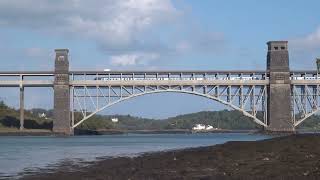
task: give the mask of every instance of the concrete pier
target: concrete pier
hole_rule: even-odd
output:
[[[23,130],[24,128],[24,87],[21,86],[20,89],[20,103],[19,101],[20,105],[20,130]]]
[[[294,124],[292,120],[291,113],[291,90],[290,71],[289,64],[288,41],[272,41],[267,43],[268,44],[267,65],[267,69],[270,74],[270,79],[268,89],[268,121],[268,126],[267,130],[274,132],[294,132]]]
[[[54,91],[54,109],[53,132],[55,133],[65,135],[72,135],[73,131],[71,127],[70,114],[70,99],[69,76],[69,72],[68,49],[56,49],[55,68]]]

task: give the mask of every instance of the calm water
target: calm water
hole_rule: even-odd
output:
[[[269,136],[254,134],[223,133],[221,134],[154,134],[142,135],[138,134],[118,135],[94,136],[78,136],[66,138],[50,137],[0,137],[0,179],[11,176],[11,177],[18,177],[18,173],[31,172],[35,171],[39,168],[49,168],[66,161],[77,162],[94,160],[99,157],[114,156],[133,156],[143,152],[158,151],[191,147],[195,147],[219,144],[229,141],[252,141],[269,138]]]

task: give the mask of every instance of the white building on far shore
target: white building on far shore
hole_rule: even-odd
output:
[[[209,125],[200,124],[196,124],[192,129],[192,130],[199,131],[213,130],[217,130],[219,128],[214,128],[213,126]]]
[[[114,123],[118,123],[119,119],[118,121],[118,118],[113,118],[110,120]]]
[[[48,119],[46,114],[44,113],[39,113],[38,116],[39,118],[43,118]]]

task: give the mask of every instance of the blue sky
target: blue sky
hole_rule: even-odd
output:
[[[100,70],[106,68],[120,70],[148,70],[179,69],[197,70],[258,69],[265,70],[266,42],[270,40],[288,40],[291,64],[291,69],[315,69],[314,59],[320,55],[320,2],[316,0],[303,1],[299,0],[264,1],[250,0],[235,1],[200,0],[95,0],[91,1],[79,0],[27,0],[23,1],[13,0],[1,0],[0,5],[0,70],[53,70],[54,48],[69,48],[71,69],[76,70]],[[165,94],[142,97],[125,102],[105,111],[104,113],[131,114],[141,116],[160,118],[179,114],[204,110],[217,110],[224,107],[208,100],[188,95],[172,94]],[[52,107],[52,89],[33,90],[29,89],[26,107]],[[18,89],[0,89],[0,97],[12,106],[17,106]]]

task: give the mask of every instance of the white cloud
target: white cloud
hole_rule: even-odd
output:
[[[159,58],[159,55],[154,53],[137,53],[133,54],[127,54],[111,56],[110,61],[112,65],[117,66],[143,65],[147,65],[151,62]]]
[[[171,0],[92,0],[88,1],[84,0],[60,0],[56,1],[48,0],[26,0],[22,1],[14,0],[0,0],[0,26],[14,26],[29,28],[36,30],[43,30],[51,32],[58,33],[95,39],[101,43],[107,48],[115,48],[116,47],[123,48],[127,46],[134,46],[139,36],[146,30],[158,24],[168,22],[175,18],[178,12],[174,7]]]
[[[216,53],[224,49],[225,43],[224,35],[221,33],[209,32],[209,31],[189,30],[191,31],[187,34],[188,38],[183,37],[182,40],[177,43],[175,48],[177,52],[184,53],[195,52],[193,51],[204,53],[202,52],[209,53]]]
[[[176,8],[171,0],[67,0],[0,0],[0,27],[35,31],[44,34],[53,34],[57,36],[68,37],[70,36],[79,39],[86,39],[95,42],[98,48],[108,56],[111,57],[109,63],[115,66],[133,65],[143,65],[154,66],[154,64],[149,64],[155,59],[160,59],[166,61],[167,57],[196,52],[207,52],[216,53],[224,40],[224,35],[206,30],[200,27],[194,28],[191,18],[187,17],[183,10]],[[38,56],[42,53],[40,49],[32,48],[27,50],[27,55],[33,56]]]
[[[134,65],[138,62],[137,61],[138,56],[136,55],[120,55],[116,56],[112,56],[111,59],[111,64],[114,65],[126,66],[129,65]]]
[[[316,68],[315,63],[315,59],[320,56],[320,28],[319,26],[316,30],[302,37],[294,38],[293,37],[290,41],[289,39],[290,56],[290,60],[291,66],[295,68],[296,69],[314,69]]]
[[[46,50],[42,48],[34,47],[30,48],[26,48],[25,51],[26,55],[30,57],[45,57],[43,56],[49,57],[49,52]]]
[[[177,51],[183,53],[190,51],[191,49],[192,48],[190,43],[186,41],[182,41],[178,43],[177,42],[176,49]]]
[[[312,51],[316,49],[318,49],[319,51],[320,45],[320,27],[318,27],[315,31],[309,34],[304,37],[293,39],[290,42],[290,44],[294,50],[305,51]]]

